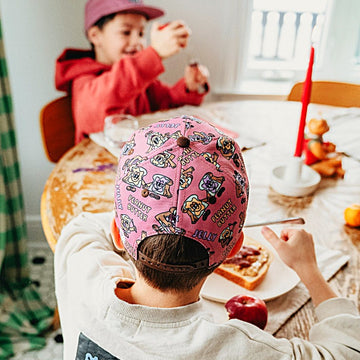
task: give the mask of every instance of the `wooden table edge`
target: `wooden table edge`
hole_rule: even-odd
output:
[[[49,222],[48,216],[46,215],[47,209],[46,201],[47,199],[48,191],[48,187],[46,182],[43,192],[41,196],[40,210],[41,220],[43,231],[48,244],[54,254],[57,241],[51,229]]]

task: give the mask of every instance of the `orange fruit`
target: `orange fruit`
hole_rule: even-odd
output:
[[[350,225],[348,226],[359,227],[360,225],[360,204],[353,204],[351,205],[345,209],[344,213],[344,217],[346,224]]]

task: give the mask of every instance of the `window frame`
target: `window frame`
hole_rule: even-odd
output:
[[[316,61],[313,72],[313,79],[319,80],[323,79],[335,81],[342,81],[360,83],[360,65],[353,62],[356,53],[356,49],[360,40],[360,22],[355,15],[360,13],[360,1],[356,0],[347,0],[346,4],[340,0],[329,0],[328,16],[325,22],[323,30],[321,47],[315,44],[315,53]],[[227,69],[224,73],[224,78],[218,93],[247,93],[246,86],[251,82],[263,83],[265,87],[272,88],[271,93],[276,93],[277,89],[283,92],[284,88],[283,84],[287,83],[292,84],[298,81],[303,81],[306,73],[307,61],[304,69],[294,70],[294,76],[287,79],[264,79],[260,74],[264,70],[259,70],[253,71],[247,68],[247,64],[251,26],[252,0],[239,0],[236,11],[241,14],[237,21],[237,31],[241,34],[236,47],[230,40],[230,49],[226,52],[229,60]],[[250,92],[254,93],[253,88]]]

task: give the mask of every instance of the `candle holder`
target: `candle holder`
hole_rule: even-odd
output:
[[[321,180],[321,176],[309,166],[305,165],[300,157],[293,157],[286,163],[288,164],[276,167],[272,170],[271,179],[271,187],[277,192],[283,195],[294,197],[301,197],[312,194],[317,188]]]

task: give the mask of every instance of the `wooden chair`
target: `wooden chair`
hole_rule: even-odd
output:
[[[44,149],[47,157],[50,161],[55,163],[59,161],[63,154],[72,147],[75,145],[75,126],[73,121],[71,105],[71,96],[64,96],[54,100],[47,104],[41,109],[40,116],[40,126]]]
[[[314,103],[328,105],[343,107],[360,107],[360,84],[355,84],[342,82],[322,81],[315,81],[312,83],[312,87],[310,103]],[[303,86],[303,81],[298,83],[294,84],[287,98],[288,101],[301,101],[302,92]]]
[[[75,126],[73,121],[71,103],[71,96],[63,96],[52,101],[43,107],[40,112],[40,126],[43,144],[46,155],[49,161],[56,163],[68,149],[74,146],[75,142]],[[60,322],[58,308],[56,305],[52,325],[52,329],[57,330],[60,326]]]

